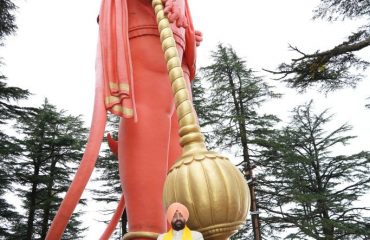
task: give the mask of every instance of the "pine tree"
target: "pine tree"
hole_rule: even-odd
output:
[[[7,86],[6,82],[6,77],[0,71],[0,238],[10,238],[13,233],[11,230],[19,221],[19,216],[14,206],[7,200],[6,193],[14,190],[12,185],[14,173],[14,169],[13,165],[14,159],[17,155],[19,150],[13,138],[7,134],[8,124],[11,121],[17,116],[26,114],[26,109],[17,105],[16,101],[25,99],[29,96],[29,92],[20,88]],[[5,37],[14,33],[16,29],[14,12],[16,8],[15,4],[8,0],[0,0],[0,46],[4,45]],[[0,58],[0,66],[2,66],[2,62]]]
[[[365,218],[369,215],[370,207],[356,206],[356,201],[370,190],[370,152],[364,151],[350,155],[336,155],[333,151],[335,147],[346,145],[354,136],[347,135],[351,128],[348,124],[344,124],[330,131],[328,126],[333,117],[328,114],[327,110],[317,115],[313,112],[312,101],[305,105],[296,107],[293,112],[293,120],[275,138],[274,143],[266,155],[271,156],[263,160],[264,170],[258,176],[262,186],[259,193],[264,200],[260,206],[268,214],[264,220],[270,224],[274,230],[279,228],[282,232],[289,229],[288,239],[323,239],[327,240],[338,239],[368,239],[370,235],[370,218]]]
[[[16,145],[14,137],[9,136],[9,123],[14,120],[17,116],[26,115],[27,110],[13,103],[14,100],[26,99],[29,95],[28,91],[13,87],[8,87],[5,82],[1,81],[6,79],[4,76],[0,76],[0,237],[10,237],[12,234],[11,228],[19,221],[19,217],[13,205],[8,201],[6,196],[7,192],[11,192],[14,190],[12,184],[14,180],[14,163],[15,159],[19,153],[20,148]]]
[[[291,50],[295,51],[299,56],[294,59],[289,63],[283,63],[279,66],[277,71],[268,71],[282,76],[280,79],[286,82],[288,86],[296,88],[302,91],[309,87],[316,85],[323,91],[330,91],[349,86],[354,88],[362,77],[361,72],[369,66],[368,60],[364,60],[355,55],[357,51],[362,51],[370,46],[370,26],[369,21],[358,29],[354,29],[352,34],[342,43],[327,50],[319,50],[313,53],[305,53],[296,47],[290,46]],[[330,21],[342,20],[365,19],[369,20],[370,12],[370,1],[346,0],[321,0],[320,4],[314,11],[314,18],[321,18]],[[353,71],[355,68],[360,71]]]
[[[0,124],[4,124],[4,121],[11,119],[23,113],[24,113],[24,109],[20,107],[16,104],[10,102],[25,99],[27,99],[30,94],[28,91],[17,87],[9,87],[5,82],[6,78],[7,77],[0,72]],[[16,31],[17,27],[15,23],[15,17],[14,12],[17,8],[15,4],[11,1],[7,0],[0,0],[0,46],[3,46],[4,44],[5,37],[12,34]],[[3,63],[0,58],[0,67]]]
[[[2,132],[0,132],[0,239],[5,238],[9,238],[14,234],[11,230],[19,221],[20,217],[15,208],[10,202],[6,195],[7,192],[15,191],[11,183],[14,181],[14,169],[13,164],[15,160],[15,157],[19,149],[17,147],[14,143],[13,139]]]
[[[15,18],[14,11],[15,11],[17,7],[16,6],[12,1],[8,0],[0,0],[0,45],[3,45],[4,38],[9,35],[14,33],[17,27],[15,23]]]
[[[234,152],[240,161],[239,165],[247,180],[251,181],[250,186],[252,201],[251,208],[254,239],[261,239],[260,225],[258,213],[258,205],[255,200],[255,194],[252,169],[257,164],[263,147],[263,143],[267,141],[274,125],[278,120],[274,115],[259,114],[258,110],[265,101],[270,98],[279,97],[279,94],[275,94],[267,84],[250,69],[246,68],[246,62],[238,56],[232,48],[219,44],[216,51],[212,52],[212,57],[213,63],[201,69],[202,86],[195,84],[193,85],[194,102],[200,119],[200,123],[206,132],[207,140],[212,147],[225,149],[229,152]],[[243,235],[242,239],[246,239]]]
[[[14,192],[13,184],[15,172],[14,163],[20,153],[20,149],[17,145],[14,137],[8,135],[9,123],[18,117],[27,115],[30,109],[18,105],[18,100],[23,100],[28,98],[30,94],[28,91],[17,87],[9,87],[6,83],[6,76],[0,72],[0,238],[12,239],[15,233],[13,230],[18,224],[20,220],[20,216],[12,204],[10,204],[6,196],[7,192]],[[5,37],[15,32],[16,28],[14,11],[16,10],[16,5],[8,0],[0,0],[0,46],[4,45]],[[2,63],[0,59],[0,67]]]
[[[20,135],[18,143],[22,150],[21,156],[17,159],[16,170],[16,180],[19,185],[17,191],[18,196],[23,200],[23,207],[26,212],[23,221],[18,224],[17,233],[17,239],[44,239],[46,235],[48,228],[62,200],[62,194],[66,192],[70,183],[73,174],[82,155],[82,149],[86,141],[86,137],[87,129],[83,127],[83,123],[79,116],[75,116],[67,115],[65,111],[57,111],[55,106],[49,104],[46,99],[44,103],[40,108],[35,110],[34,116],[30,117],[19,117],[15,127]],[[80,223],[77,218],[80,213],[75,213],[67,228],[63,239],[78,239],[81,235]]]

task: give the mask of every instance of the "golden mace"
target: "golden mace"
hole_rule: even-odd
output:
[[[244,178],[240,172],[229,160],[229,159],[214,152],[207,150],[204,141],[204,137],[201,132],[192,102],[190,100],[188,91],[181,66],[181,61],[178,54],[170,23],[165,15],[163,8],[162,0],[152,0],[152,5],[154,9],[158,26],[162,48],[167,63],[167,67],[174,97],[179,124],[180,145],[182,146],[182,155],[176,162],[169,171],[165,182],[163,198],[166,209],[172,202],[179,202],[187,206],[190,214],[190,218],[188,224],[190,228],[202,232],[205,239],[214,240],[223,240],[227,239],[239,229],[245,222],[248,212],[250,204],[250,198],[248,186]]]

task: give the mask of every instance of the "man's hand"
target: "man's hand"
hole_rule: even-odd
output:
[[[184,14],[181,14],[181,12],[176,0],[162,0],[162,2],[164,5],[164,12],[171,23],[176,23],[176,26],[179,27],[184,27],[184,28],[188,27],[188,23],[186,18]]]
[[[200,44],[203,40],[203,36],[202,32],[196,30],[195,33],[195,39],[197,48],[199,45],[200,47]]]

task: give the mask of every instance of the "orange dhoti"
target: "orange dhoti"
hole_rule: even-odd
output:
[[[135,84],[135,95],[137,122],[132,119],[122,119],[119,131],[119,143],[118,154],[121,179],[126,202],[129,226],[129,231],[135,232],[139,231],[160,232],[166,231],[166,221],[162,202],[163,186],[168,169],[180,155],[181,151],[179,144],[177,118],[174,112],[174,104],[165,64],[162,60],[162,51],[158,37],[152,36],[144,36],[130,40],[132,54]],[[159,53],[154,57],[154,52]]]

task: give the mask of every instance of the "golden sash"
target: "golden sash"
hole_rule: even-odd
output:
[[[182,240],[192,240],[191,230],[186,226],[185,227],[183,231]],[[172,228],[164,235],[164,239],[162,240],[172,240],[173,238],[173,230]]]

